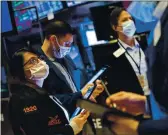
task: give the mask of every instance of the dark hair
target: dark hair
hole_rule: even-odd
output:
[[[50,36],[51,35],[64,36],[66,34],[71,33],[69,34],[74,34],[74,31],[70,25],[64,21],[57,20],[57,21],[51,23],[46,26],[45,31],[45,35],[48,40]]]
[[[13,77],[17,77],[19,79],[23,81],[25,80],[24,67],[23,69],[24,65],[24,57],[23,57],[25,52],[28,52],[33,53],[33,51],[31,51],[27,48],[24,48],[20,49],[14,53],[10,62],[9,66],[10,72]]]
[[[118,25],[118,20],[120,15],[122,11],[127,11],[122,7],[115,7],[112,11],[110,15],[110,22],[112,27],[113,25],[116,26]]]
[[[118,24],[118,20],[120,15],[122,11],[127,11],[122,7],[117,7],[113,8],[113,9],[110,15],[110,22],[111,26],[117,26]],[[116,38],[118,38],[118,35],[116,31],[112,29],[114,35],[112,35]]]

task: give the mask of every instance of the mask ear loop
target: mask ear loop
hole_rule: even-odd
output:
[[[59,47],[57,51],[57,49],[56,46],[53,46],[54,51],[59,52],[60,50],[60,45],[58,41],[58,39],[56,35],[54,35],[56,42]]]
[[[113,29],[116,33],[117,35],[117,32],[123,33],[123,31],[121,31],[116,30],[116,28],[114,29],[113,27]],[[123,30],[123,26],[116,26],[117,27],[122,27],[122,30]],[[114,26],[114,27],[115,27],[115,26]]]
[[[56,41],[59,47],[61,46],[58,41],[58,39],[56,35],[55,37]]]

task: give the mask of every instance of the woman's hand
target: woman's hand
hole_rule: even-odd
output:
[[[87,121],[87,119],[90,114],[88,111],[85,111],[83,112],[71,119],[70,123],[70,127],[71,126],[73,130],[75,135],[79,133],[83,128],[84,125]]]

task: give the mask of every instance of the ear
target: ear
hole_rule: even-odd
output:
[[[54,41],[55,39],[55,35],[51,35],[49,39],[51,40],[49,41]]]
[[[117,26],[113,25],[112,28],[114,31],[118,31],[116,29]]]
[[[55,44],[56,43],[56,39],[55,35],[51,35],[49,39],[52,44]]]

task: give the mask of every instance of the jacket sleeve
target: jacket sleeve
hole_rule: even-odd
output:
[[[37,111],[25,114],[23,112],[24,107],[20,104],[22,104],[21,101],[17,102],[17,101],[12,99],[12,101],[10,101],[9,109],[10,113],[10,119],[12,127],[14,134],[15,135],[74,135],[74,133],[72,128],[70,125],[66,125],[48,126],[48,121],[45,120],[47,119],[44,119],[43,113],[39,111]],[[38,109],[38,106],[37,107]]]
[[[168,135],[168,126],[167,122],[168,124],[168,119],[163,119],[161,120],[150,120],[142,121],[139,125],[138,129],[139,135]]]
[[[71,116],[73,112],[74,112],[76,108],[76,104],[77,100],[82,98],[82,94],[79,90],[79,92],[68,94],[57,94],[55,95],[60,101],[63,105],[68,111],[70,113],[70,117]]]

